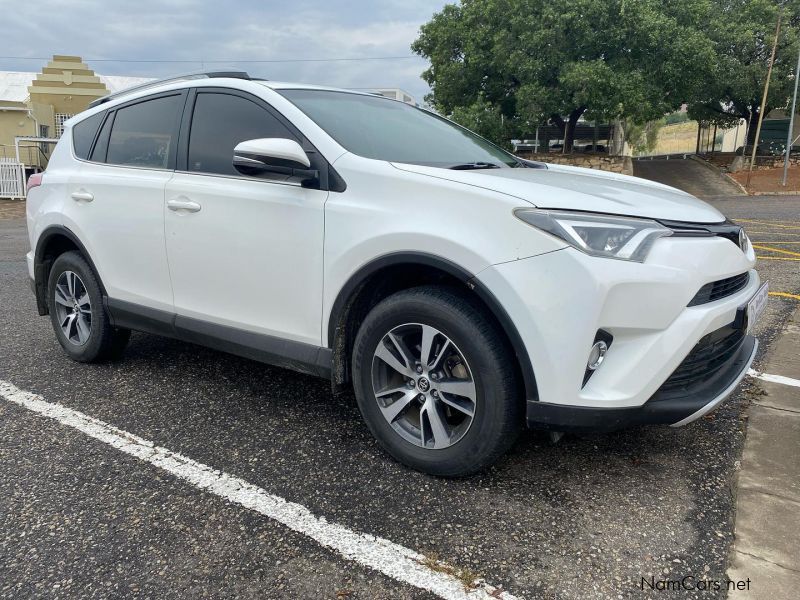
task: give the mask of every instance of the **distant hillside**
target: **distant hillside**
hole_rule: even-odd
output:
[[[687,121],[687,122],[671,125],[666,125],[659,130],[656,145],[654,149],[648,154],[657,155],[670,154],[686,152],[694,152],[696,148],[697,134],[697,121]]]

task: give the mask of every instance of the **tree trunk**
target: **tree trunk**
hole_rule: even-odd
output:
[[[563,141],[562,153],[572,153],[575,136],[575,131],[578,120],[586,112],[586,107],[579,107],[570,112],[566,120],[560,114],[552,114],[549,122],[558,127],[560,136]]]
[[[562,116],[557,114],[553,114],[550,118],[550,122],[554,125],[558,127],[559,133],[559,139],[564,141],[565,135],[566,123]],[[545,151],[550,152],[549,145]]]
[[[696,143],[696,150],[695,154],[700,156],[700,146],[702,130],[702,122],[698,122],[697,136]]]
[[[711,154],[714,155],[716,150],[717,125],[715,122],[713,133],[712,136],[712,141]]]
[[[754,106],[751,110],[749,115],[743,115],[748,120],[749,126],[747,134],[746,146],[750,148],[756,143],[756,136],[760,106]],[[768,108],[765,112],[767,115],[772,110]]]
[[[564,134],[564,145],[563,152],[566,153],[572,153],[575,136],[575,131],[578,120],[587,109],[584,107],[578,107],[569,114]]]

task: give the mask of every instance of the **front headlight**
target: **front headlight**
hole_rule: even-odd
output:
[[[514,210],[515,216],[530,225],[554,235],[579,250],[593,256],[603,257],[640,262],[644,261],[656,239],[671,235],[672,231],[654,220],[587,213],[519,208]]]
[[[738,244],[740,248],[743,253],[747,254],[750,246],[750,240],[743,227],[739,230],[738,239]]]

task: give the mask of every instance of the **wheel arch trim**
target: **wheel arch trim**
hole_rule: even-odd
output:
[[[47,278],[49,274],[49,269],[44,260],[44,251],[50,241],[57,236],[65,237],[76,246],[91,268],[100,286],[102,296],[107,299],[107,293],[96,266],[85,246],[78,236],[68,228],[63,225],[51,225],[42,231],[38,238],[34,255],[34,284],[38,310],[40,315],[48,314],[46,295]]]
[[[526,400],[530,401],[538,399],[536,383],[532,363],[521,336],[508,313],[488,287],[478,280],[474,274],[450,260],[431,254],[415,251],[401,251],[387,254],[374,259],[358,269],[340,289],[329,313],[327,332],[327,347],[335,350],[340,320],[354,296],[368,278],[384,268],[400,264],[419,265],[436,268],[452,276],[465,284],[487,307],[499,324],[510,343],[523,378]]]

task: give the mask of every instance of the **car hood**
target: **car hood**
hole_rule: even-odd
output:
[[[459,171],[408,164],[392,163],[397,169],[487,189],[522,199],[540,208],[575,210],[699,223],[719,223],[725,219],[721,213],[706,203],[687,193],[672,187],[631,176],[569,166],[548,164],[546,168],[506,168]]]

